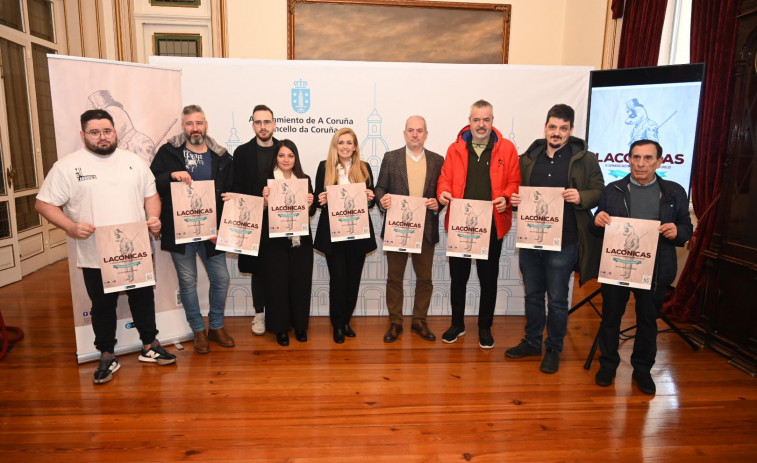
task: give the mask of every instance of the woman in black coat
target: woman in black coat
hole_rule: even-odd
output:
[[[268,210],[267,208],[261,238],[261,252],[266,278],[266,331],[276,333],[278,343],[282,346],[289,346],[289,329],[294,328],[296,339],[300,342],[306,342],[310,309],[313,262],[313,244],[309,229],[307,235],[299,236],[271,238],[268,232]],[[283,139],[276,144],[274,163],[267,179],[280,179],[299,178],[308,180],[308,200],[309,216],[314,215],[312,181],[302,170],[300,158],[296,145],[291,140]],[[266,203],[270,193],[270,187],[266,186],[261,190]]]
[[[319,164],[316,176],[315,194],[317,207],[322,208],[315,237],[314,247],[325,254],[330,276],[329,309],[333,330],[333,338],[336,343],[344,343],[345,336],[353,338],[356,334],[349,324],[357,302],[361,275],[366,255],[377,248],[373,227],[369,219],[370,238],[331,243],[329,219],[326,191],[326,186],[351,183],[365,183],[369,209],[374,206],[374,186],[372,173],[368,164],[360,159],[360,152],[356,134],[350,128],[343,128],[335,133],[331,141],[327,158]]]

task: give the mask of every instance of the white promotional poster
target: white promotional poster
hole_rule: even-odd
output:
[[[182,107],[181,84],[181,72],[163,67],[54,55],[48,55],[49,73],[57,152],[60,158],[82,147],[80,117],[83,112],[90,109],[104,109],[113,117],[119,148],[134,152],[149,164],[156,150],[172,136],[180,132],[180,116]],[[178,283],[170,253],[158,251],[161,244],[156,241],[154,246],[156,321],[161,342],[165,344],[191,338],[192,334],[186,321],[183,308],[177,302]],[[75,246],[71,245],[72,239],[68,237],[69,269],[72,297],[77,359],[80,363],[99,359],[99,353],[94,347],[94,334],[91,327],[91,303],[85,288],[81,270],[76,267]],[[142,346],[130,313],[126,294],[120,294],[117,308],[118,320],[116,334],[117,341],[116,354],[138,351]]]
[[[268,198],[268,214],[269,236],[272,238],[308,235],[310,219],[308,204],[308,179],[290,178],[292,179],[268,179],[268,186],[270,190]]]
[[[516,247],[521,248],[546,250],[551,251],[560,251],[561,247],[564,201],[562,194],[565,188],[545,187],[528,187],[522,186],[518,189],[522,200],[515,214],[517,216]]]
[[[632,143],[641,139],[648,139],[658,142],[663,148],[663,161],[656,173],[665,179],[677,182],[689,191],[701,88],[701,82],[686,82],[680,83],[592,88],[591,119],[588,137],[589,150],[596,153],[606,184],[624,177],[630,172],[627,154]]]
[[[104,293],[110,293],[142,287],[155,285],[155,278],[149,234],[146,222],[139,222],[97,227],[95,231],[95,236],[98,252],[103,283]]]
[[[425,198],[400,195],[391,195],[392,206],[386,211],[383,246],[384,251],[412,253],[421,253],[424,233],[426,211]]]
[[[366,187],[364,183],[352,183],[341,185],[331,185],[326,187],[330,229],[332,242],[370,238],[369,219],[366,191]]]
[[[449,221],[449,230],[447,240],[446,256],[474,259],[488,260],[493,206],[491,201],[483,201],[463,199],[452,199],[448,207]]]
[[[217,236],[215,187],[213,180],[205,180],[201,181],[194,181],[188,185],[183,182],[171,182],[171,189],[172,203],[174,214],[175,240],[176,244],[181,244],[206,240]]]
[[[644,289],[651,289],[658,243],[660,222],[656,221],[618,217],[611,217],[611,222],[605,227],[598,281],[602,283]]]
[[[264,201],[262,197],[236,193],[227,193],[230,199],[225,202],[217,237],[216,249],[233,253],[257,256],[259,252],[264,208]]]

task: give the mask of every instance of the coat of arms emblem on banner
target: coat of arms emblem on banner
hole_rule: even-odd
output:
[[[310,108],[310,89],[306,87],[309,84],[301,79],[294,82],[294,86],[291,90],[292,107],[296,112],[301,114],[307,112]]]

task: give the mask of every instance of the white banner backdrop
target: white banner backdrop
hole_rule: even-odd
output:
[[[478,99],[486,99],[494,105],[494,126],[523,153],[534,139],[542,138],[547,110],[556,103],[570,104],[576,111],[575,136],[585,137],[590,67],[578,67],[310,61],[285,61],[152,57],[150,63],[182,70],[183,104],[200,104],[206,113],[210,135],[231,151],[254,136],[250,117],[254,105],[265,104],[273,109],[277,125],[275,138],[291,138],[298,146],[305,171],[313,180],[318,163],[325,159],[332,134],[341,127],[350,126],[358,135],[362,158],[369,162],[376,179],[384,152],[404,146],[403,129],[408,116],[418,114],[426,117],[429,133],[426,148],[443,155],[467,121],[471,104]],[[383,218],[375,207],[371,214],[379,246],[365,261],[356,315],[387,315],[385,302],[386,268],[379,235]],[[513,230],[506,236],[501,258],[496,314],[524,314],[523,289],[515,251]],[[449,273],[445,255],[446,235],[442,228],[433,266],[434,289],[429,315],[449,315]],[[229,254],[228,264],[232,279],[226,309],[228,315],[253,315],[249,276],[237,272],[236,257]],[[328,271],[324,257],[316,252],[313,278],[311,315],[328,315]],[[466,314],[478,313],[479,288],[476,276],[472,273],[466,299]],[[406,270],[404,313],[411,314],[415,282],[411,265]],[[317,213],[312,222],[315,231]]]
[[[135,152],[149,164],[154,156],[155,148],[180,130],[181,93],[180,84],[180,72],[144,65],[52,55],[48,57],[58,159],[82,147],[79,117],[87,109],[104,109],[113,116],[119,140],[119,148]],[[155,300],[156,304],[156,319],[160,340],[165,343],[192,338],[183,310],[177,303],[177,277],[169,254],[160,251],[160,243],[156,240],[154,257],[156,272]],[[77,346],[77,358],[80,363],[98,359],[99,354],[94,347],[94,334],[91,327],[91,302],[86,292],[81,270],[76,267],[76,254],[72,239],[68,237],[69,269]],[[122,293],[119,298],[116,354],[139,350],[142,344],[132,319],[126,295]]]

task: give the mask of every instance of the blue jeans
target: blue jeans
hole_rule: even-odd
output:
[[[180,298],[185,311],[187,320],[193,332],[205,331],[205,325],[201,312],[197,292],[197,271],[196,258],[198,254],[206,269],[210,283],[209,294],[210,307],[208,316],[210,329],[219,329],[224,327],[224,315],[227,293],[230,279],[226,264],[226,256],[224,252],[208,258],[204,242],[186,243],[184,253],[170,252],[178,277]]]
[[[567,331],[569,304],[568,298],[569,292],[569,280],[578,259],[578,242],[564,248],[560,251],[549,251],[530,249],[519,249],[519,265],[523,278],[525,289],[525,310],[526,318],[525,337],[524,341],[531,346],[541,348],[544,329],[546,324],[548,338],[544,343],[546,348],[561,353],[563,346],[563,341]],[[548,299],[548,316],[545,312],[545,292]]]

